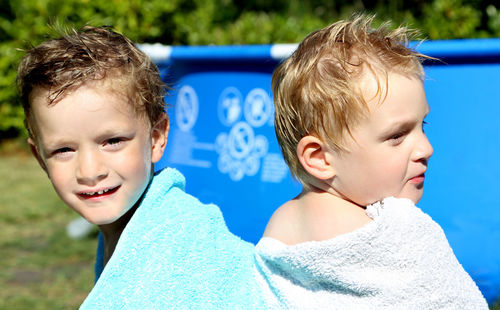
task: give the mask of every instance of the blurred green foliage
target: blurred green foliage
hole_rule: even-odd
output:
[[[169,45],[245,44],[298,43],[305,35],[334,21],[360,11],[377,14],[377,21],[392,20],[394,25],[403,23],[421,30],[423,37],[430,39],[445,39],[483,37],[500,37],[500,11],[488,0],[409,0],[371,1],[277,0],[273,1],[261,0],[95,0],[0,0],[0,140],[25,135],[22,109],[18,101],[15,85],[16,67],[23,53],[19,50],[34,45],[48,38],[53,31],[53,25],[67,25],[78,28],[86,24],[97,25],[110,25],[137,42],[157,42]]]

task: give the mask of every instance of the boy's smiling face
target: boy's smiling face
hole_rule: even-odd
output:
[[[383,102],[379,102],[380,97],[375,95],[377,91],[376,81],[371,74],[367,74],[362,80],[360,85],[369,107],[368,117],[357,125],[352,132],[355,141],[348,136],[347,151],[335,152],[329,152],[336,175],[331,182],[330,187],[340,196],[361,205],[367,205],[389,196],[408,198],[416,203],[421,199],[423,192],[424,174],[427,168],[427,161],[434,152],[423,130],[424,119],[429,111],[422,81],[416,77],[411,77],[390,73],[388,77],[388,93]]]
[[[65,203],[92,223],[102,225],[114,222],[132,208],[144,192],[150,180],[152,172],[152,164],[161,158],[169,126],[155,126],[152,130],[146,117],[139,117],[126,97],[110,90],[109,85],[104,82],[91,82],[83,85],[68,93],[55,104],[49,106],[47,102],[47,91],[43,89],[35,89],[31,95],[31,100],[36,127],[36,141],[31,141],[32,147],[40,163],[48,175],[57,193]]]

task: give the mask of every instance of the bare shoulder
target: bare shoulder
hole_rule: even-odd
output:
[[[267,225],[263,236],[273,238],[281,241],[287,244],[293,244],[297,236],[301,233],[299,217],[299,209],[296,200],[290,200],[281,206],[274,212]]]

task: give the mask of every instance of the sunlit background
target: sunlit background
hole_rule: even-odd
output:
[[[66,232],[67,225],[78,217],[57,198],[48,179],[30,156],[25,143],[26,133],[23,127],[23,114],[15,89],[16,66],[23,54],[21,50],[41,42],[54,33],[54,28],[79,27],[85,24],[112,26],[138,43],[160,43],[165,46],[298,43],[307,33],[357,12],[376,13],[376,24],[391,19],[394,25],[404,24],[420,30],[422,38],[432,40],[500,37],[500,8],[495,6],[493,1],[470,0],[400,1],[284,1],[176,0],[128,1],[106,0],[70,0],[66,1],[42,0],[0,0],[0,192],[0,254],[0,309],[73,309],[80,305],[93,286],[93,263],[96,245],[96,229],[81,239],[71,239]],[[498,134],[486,131],[493,126],[480,123],[481,109],[477,102],[471,102],[470,108],[450,113],[448,120],[458,121],[447,126],[459,128],[458,133],[471,128],[470,119],[477,123],[477,139],[498,150],[498,142]],[[481,167],[482,163],[463,157],[453,178],[459,178],[461,169],[498,169],[498,167]],[[433,92],[439,91],[442,66],[433,68],[427,73],[436,80],[428,83]],[[432,107],[437,122],[450,111],[443,107],[453,106],[453,101]],[[482,239],[474,249],[475,253],[491,250],[493,242]],[[453,92],[453,87],[460,89],[459,85],[478,84],[476,79],[469,81],[463,79],[456,86],[441,86],[444,92]],[[453,151],[457,152],[477,142],[457,140]],[[430,127],[431,139],[440,139],[453,132],[437,133]],[[465,186],[456,189],[454,201],[464,194]],[[499,85],[499,75],[491,75],[490,82]],[[466,227],[467,223],[452,222],[452,227]],[[427,192],[436,195],[440,188],[430,187]],[[175,103],[179,89],[175,89],[170,100]],[[488,218],[487,214],[475,214],[475,219]],[[491,102],[498,102],[499,95],[492,95]],[[460,205],[459,212],[474,205]],[[479,195],[482,189],[474,188],[473,180],[468,180]],[[442,157],[442,166],[452,166]],[[476,95],[468,94],[468,100],[474,101]],[[442,218],[440,223],[450,224],[446,218]],[[436,178],[440,178],[438,167],[431,167],[437,171]],[[484,162],[490,162],[497,159],[485,158]],[[486,61],[483,68],[488,71],[489,66]],[[252,82],[261,83],[257,76]],[[500,309],[498,302],[493,308]],[[432,174],[428,182],[432,185]],[[268,75],[262,80],[267,83]],[[435,145],[436,152],[441,147]]]

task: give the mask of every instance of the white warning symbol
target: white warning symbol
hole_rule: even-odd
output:
[[[220,133],[216,138],[215,145],[215,149],[219,155],[217,166],[220,172],[227,174],[234,181],[240,181],[245,175],[250,176],[256,175],[260,169],[262,157],[266,155],[268,151],[268,142],[266,137],[262,135],[255,135],[252,127],[247,122],[237,122],[231,129],[229,133]]]
[[[246,121],[253,127],[259,127],[265,124],[271,117],[273,112],[273,108],[271,99],[266,91],[260,88],[256,88],[250,91],[245,100],[244,109],[244,113]]]
[[[240,119],[242,112],[242,96],[240,92],[237,88],[233,87],[226,87],[223,91],[219,97],[218,108],[218,113],[219,119],[221,123],[227,126],[231,126]]]
[[[179,91],[177,96],[175,112],[177,125],[181,131],[188,132],[195,124],[197,120],[199,108],[198,98],[196,92],[192,87],[188,85],[184,85]]]
[[[230,154],[235,158],[240,159],[248,155],[252,149],[254,144],[254,134],[253,130],[247,123],[243,122],[239,122],[233,126],[229,134],[228,141],[228,145]]]

